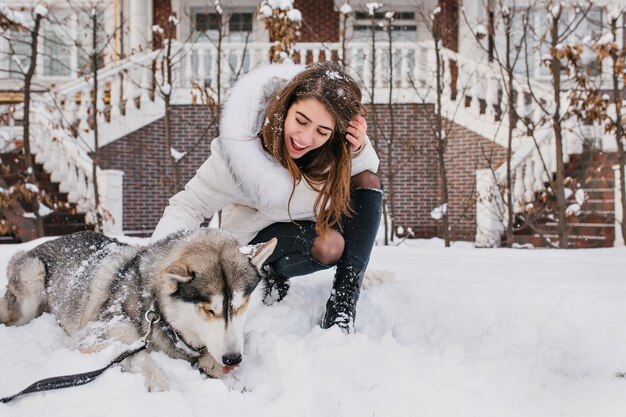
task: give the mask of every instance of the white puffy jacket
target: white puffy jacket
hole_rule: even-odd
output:
[[[288,211],[288,202],[292,188],[292,180],[287,170],[263,150],[260,139],[256,135],[260,128],[266,107],[271,97],[305,67],[297,65],[280,64],[267,66],[248,73],[234,86],[223,110],[219,136],[211,143],[211,155],[197,171],[195,176],[186,184],[185,189],[172,197],[152,236],[153,241],[181,229],[197,228],[205,219],[222,209],[221,227],[235,234],[242,244],[247,244],[259,231],[273,223],[294,220],[316,220],[313,208],[318,194],[303,181],[297,185]],[[368,170],[374,172],[378,170],[379,160],[367,137],[364,148],[352,159],[352,175]]]

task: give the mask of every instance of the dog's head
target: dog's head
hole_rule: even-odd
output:
[[[254,247],[247,256],[242,253],[235,238],[229,233],[213,229],[202,229],[197,232],[180,240],[173,248],[164,263],[160,273],[161,290],[160,305],[165,318],[177,332],[182,335],[184,340],[197,347],[204,346],[215,360],[226,366],[235,366],[241,362],[243,350],[243,330],[250,302],[250,297],[260,281],[260,269],[265,260],[271,255],[277,243],[276,239]]]

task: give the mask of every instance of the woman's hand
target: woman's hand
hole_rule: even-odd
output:
[[[362,116],[356,114],[351,120],[349,128],[347,129],[346,138],[351,144],[351,148],[352,152],[356,152],[360,151],[364,144],[366,135],[367,127],[366,119]]]

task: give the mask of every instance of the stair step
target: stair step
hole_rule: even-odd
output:
[[[585,188],[584,191],[587,196],[589,200],[614,200],[615,194],[614,189],[610,188],[595,188],[593,189]]]
[[[583,205],[584,210],[589,211],[614,211],[615,203],[613,199],[588,199]]]
[[[590,212],[582,211],[577,217],[578,222],[584,224],[613,224],[615,220],[615,216],[614,212],[610,211],[598,212]]]
[[[583,188],[588,189],[606,188],[613,189],[615,188],[615,180],[612,178],[609,179],[605,178],[595,178],[586,182]]]
[[[572,236],[568,236],[568,248],[592,248],[613,247],[614,243],[614,238],[608,238],[600,236],[595,236],[576,235]],[[554,234],[545,234],[543,235],[535,234],[533,235],[515,235],[513,238],[514,243],[522,245],[526,244],[530,244],[536,247],[558,247],[558,235]]]

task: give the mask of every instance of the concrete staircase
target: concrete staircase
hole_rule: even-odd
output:
[[[75,204],[68,202],[68,193],[59,191],[59,184],[52,181],[51,176],[44,169],[43,164],[34,164],[34,170],[35,176],[40,193],[45,204],[53,211],[42,218],[44,236],[58,236],[85,230],[93,230],[95,226],[86,222],[85,213],[79,213]],[[29,201],[18,199],[0,214],[2,218],[4,234],[0,235],[0,243],[16,243],[28,241],[37,237],[36,224],[32,214],[34,209]],[[0,154],[1,169],[0,186],[5,190],[23,181],[20,174],[26,171],[26,164],[22,153],[10,153]]]
[[[566,166],[566,175],[573,179],[575,184],[579,184],[585,195],[585,201],[580,207],[580,213],[568,217],[568,247],[573,248],[590,248],[613,247],[615,238],[615,179],[612,167],[617,161],[616,153],[594,152],[586,150],[582,153],[570,156],[569,162]],[[532,226],[528,225],[523,226],[514,232],[514,243],[521,245],[530,244],[536,247],[558,247],[557,221],[555,221],[557,208],[555,199],[551,198],[544,204],[541,193],[537,193],[535,204],[537,207],[544,205],[540,215],[532,220]],[[567,206],[577,203],[575,193],[567,199]]]

